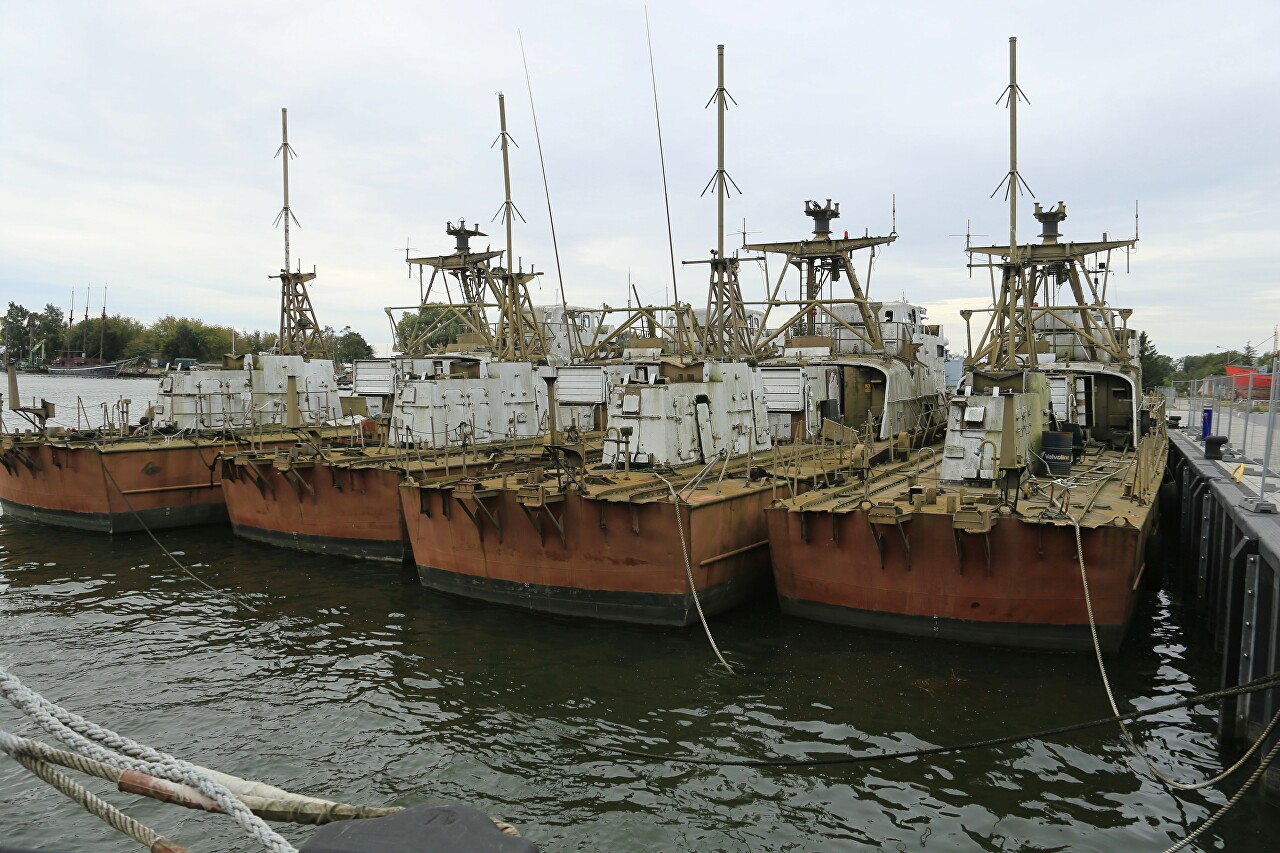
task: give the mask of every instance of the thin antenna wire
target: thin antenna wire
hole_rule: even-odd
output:
[[[646,37],[648,48],[654,102],[655,120],[659,149],[667,230],[672,283],[673,300],[675,305],[679,305],[678,288],[674,252],[672,222],[671,218],[667,177],[665,169],[665,156],[661,128],[655,66],[652,46],[649,16],[646,4],[645,9]]]
[[[545,163],[532,91],[531,82],[521,31],[517,30],[526,80],[533,124],[535,131],[536,146],[538,151],[546,201],[560,294],[565,322],[571,337],[577,337],[573,334],[575,326],[570,323],[555,226]],[[577,350],[581,352],[581,340],[577,344]],[[571,351],[574,341],[570,340]]]

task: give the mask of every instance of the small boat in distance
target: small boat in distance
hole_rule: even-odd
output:
[[[105,362],[100,358],[78,356],[74,357],[58,357],[48,364],[47,372],[52,375],[86,376],[93,377],[117,377],[128,367],[139,359],[125,359],[109,362]]]
[[[1235,399],[1266,400],[1270,398],[1272,376],[1268,373],[1261,372],[1257,367],[1234,365],[1228,365],[1224,368],[1227,375],[1231,377]]]

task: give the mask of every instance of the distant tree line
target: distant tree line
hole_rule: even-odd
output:
[[[10,353],[19,360],[46,363],[60,356],[88,356],[110,361],[126,358],[149,359],[154,356],[165,362],[180,358],[193,358],[204,362],[220,360],[225,353],[270,352],[277,344],[277,332],[245,331],[209,324],[199,319],[167,315],[147,325],[133,318],[120,315],[96,317],[69,323],[63,309],[47,304],[43,311],[35,312],[10,301],[0,328],[0,344],[7,339]],[[373,356],[373,349],[361,334],[346,326],[340,331],[326,326],[321,332],[334,359],[344,362]]]
[[[1266,368],[1271,364],[1276,353],[1262,353],[1249,342],[1242,350],[1221,350],[1200,355],[1190,355],[1177,359],[1158,353],[1145,332],[1140,335],[1139,348],[1142,364],[1144,389],[1166,386],[1174,382],[1183,382],[1224,375],[1226,365]]]

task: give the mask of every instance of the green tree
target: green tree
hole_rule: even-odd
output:
[[[236,351],[240,353],[252,353],[267,352],[273,350],[277,344],[277,333],[256,330],[249,332],[238,332],[236,343]]]
[[[344,363],[350,363],[357,359],[373,357],[374,353],[373,349],[361,334],[346,326],[337,337],[331,348],[335,360]]]
[[[1244,354],[1233,350],[1186,356],[1181,360],[1181,368],[1174,378],[1181,380],[1197,380],[1212,376],[1224,375],[1226,365],[1240,363]]]
[[[1167,385],[1175,370],[1175,366],[1172,358],[1157,351],[1145,332],[1141,332],[1139,339],[1139,352],[1142,369],[1142,383],[1144,391]]]
[[[197,358],[204,360],[202,339],[195,326],[188,320],[182,319],[175,324],[173,332],[165,341],[160,351],[170,361],[179,358]]]
[[[43,342],[49,357],[53,357],[62,338],[62,334],[66,326],[66,318],[62,309],[51,304],[47,304],[42,312],[34,315],[33,345],[38,346]]]
[[[7,311],[0,323],[0,343],[7,345],[6,356],[17,357],[19,353],[25,352],[33,343],[31,336],[32,314],[24,307],[13,302],[9,302]]]

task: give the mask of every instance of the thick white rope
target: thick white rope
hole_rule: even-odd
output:
[[[84,756],[109,765],[137,771],[190,786],[211,799],[239,825],[266,849],[275,853],[297,853],[296,849],[241,803],[230,790],[191,764],[137,742],[57,706],[23,685],[17,677],[0,666],[0,694],[48,733]]]
[[[701,605],[700,599],[692,571],[690,554],[685,536],[680,508],[682,502],[671,482],[655,471],[654,475],[667,486],[671,496],[679,533],[681,551],[691,594],[699,619],[710,644],[718,660],[729,673],[733,674],[734,670],[723,656],[712,634]]]
[[[162,849],[172,851],[185,850],[162,836],[153,829],[126,815],[41,759],[32,757],[21,744],[22,740],[0,730],[0,751],[8,754],[22,766],[79,805],[85,810],[118,831],[152,850]]]

